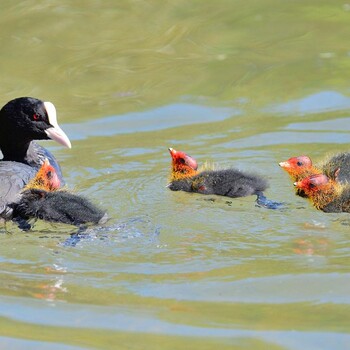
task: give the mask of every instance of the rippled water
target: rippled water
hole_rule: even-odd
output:
[[[72,141],[73,147],[70,151],[52,142],[43,142],[59,159],[69,187],[86,196],[108,211],[110,219],[104,227],[93,227],[80,239],[69,236],[75,228],[38,222],[32,232],[23,233],[10,223],[0,230],[0,348],[7,349],[273,349],[346,349],[350,347],[349,214],[326,214],[317,211],[306,201],[294,195],[291,180],[276,164],[292,156],[306,154],[317,160],[326,153],[349,150],[350,5],[342,1],[215,1],[97,1],[11,1],[2,2],[0,69],[2,104],[14,97],[28,95],[52,101],[56,105],[61,125]],[[185,150],[202,164],[208,161],[221,168],[231,166],[264,174],[271,184],[266,194],[270,199],[285,202],[281,210],[257,208],[254,197],[233,199],[168,191],[166,187],[170,163],[167,147]]]

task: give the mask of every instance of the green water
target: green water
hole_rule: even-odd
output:
[[[295,196],[289,177],[276,165],[283,160],[303,153],[320,160],[325,153],[350,150],[350,4],[338,0],[298,1],[259,0],[184,1],[118,1],[78,0],[24,1],[2,0],[0,14],[0,105],[17,96],[32,96],[53,102],[56,106],[60,123],[73,142],[71,151],[51,142],[43,142],[59,159],[69,187],[107,209],[111,220],[103,227],[91,228],[89,236],[73,245],[69,240],[70,227],[37,223],[33,232],[22,233],[9,223],[0,235],[0,349],[296,349],[350,349],[350,283],[349,214],[326,214],[317,211],[306,201]],[[232,166],[263,174],[271,182],[267,197],[285,203],[284,208],[276,211],[256,207],[254,196],[232,200],[169,191],[166,187],[170,163],[167,147],[186,151],[200,163],[211,162],[220,167]]]

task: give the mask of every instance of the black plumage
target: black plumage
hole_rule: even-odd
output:
[[[216,170],[204,171],[191,177],[171,181],[168,187],[174,191],[182,191],[206,194],[212,194],[230,197],[234,198],[252,195],[256,194],[257,195],[268,187],[268,184],[266,180],[260,176],[239,171],[235,169],[226,169],[224,170]]]
[[[350,152],[343,152],[337,154],[333,156],[321,165],[321,169],[324,174],[329,178],[344,184],[345,183],[350,183]]]
[[[319,208],[321,210],[328,213],[334,213],[345,212],[350,213],[350,187],[346,187],[338,196],[333,197],[331,202]]]
[[[65,191],[48,191],[37,189],[29,189],[22,192],[20,200],[18,202],[11,205],[13,209],[13,217],[17,219],[28,220],[33,218],[36,219],[41,219],[49,222],[64,223],[78,226],[81,225],[90,223],[95,224],[101,224],[107,221],[107,216],[106,212],[98,208],[87,199],[85,197]]]

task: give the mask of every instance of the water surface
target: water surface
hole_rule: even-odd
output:
[[[0,348],[55,349],[348,349],[350,344],[349,215],[319,213],[306,201],[294,195],[290,179],[276,164],[295,155],[307,154],[317,161],[330,152],[349,150],[350,6],[342,1],[206,1],[57,1],[10,1],[2,3],[0,68],[2,104],[15,97],[29,95],[52,101],[56,105],[61,125],[72,140],[73,147],[70,151],[52,142],[41,142],[59,158],[69,187],[86,196],[108,211],[111,220],[103,227],[90,228],[84,240],[70,240],[74,228],[37,222],[32,232],[23,233],[10,223],[0,233]],[[188,152],[201,164],[208,161],[219,167],[233,166],[243,170],[259,172],[268,178],[270,187],[266,194],[271,199],[284,202],[284,208],[275,211],[257,207],[254,197],[231,199],[171,192],[166,188],[170,163],[168,146]]]

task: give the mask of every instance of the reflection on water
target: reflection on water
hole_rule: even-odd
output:
[[[287,126],[286,129],[291,130],[297,130],[330,131],[346,132],[350,131],[350,118],[342,118],[340,119],[335,119],[315,122],[295,123],[293,123]],[[344,144],[349,142],[344,140]],[[339,133],[338,136],[340,136]]]
[[[274,106],[270,108],[266,108],[263,110],[267,113],[275,113],[279,114],[297,116],[314,113],[326,113],[331,111],[346,110],[350,108],[350,98],[339,93],[334,91],[323,91],[306,97],[296,101],[291,101],[284,104]]]
[[[348,282],[349,274],[343,274],[338,275],[328,274],[316,274],[298,275],[295,274],[291,275],[282,275],[259,278],[252,278],[231,282],[220,281],[210,282],[203,281],[197,282],[180,284],[180,283],[170,285],[165,283],[161,285],[149,284],[135,285],[132,291],[145,297],[156,296],[160,298],[184,300],[220,302],[265,303],[289,303],[306,302],[344,304],[350,303],[347,293],[350,287]],[[279,295],[271,294],[271,290],[277,290]],[[216,292],[220,290],[219,294]]]
[[[263,2],[229,1],[95,1],[75,2],[63,1],[11,1],[2,2],[1,21],[1,104],[17,96],[30,95],[55,102],[61,124],[74,143],[71,151],[49,141],[43,143],[59,158],[69,187],[107,210],[110,219],[104,227],[90,227],[83,232],[74,228],[37,222],[32,232],[23,233],[10,224],[0,230],[0,348],[29,349],[133,348],[138,349],[347,349],[349,342],[349,214],[327,214],[317,211],[304,199],[296,197],[290,179],[276,164],[292,156],[305,153],[317,161],[329,152],[349,151],[350,11],[343,1],[322,1],[284,2],[273,0]],[[269,180],[268,198],[285,204],[283,208],[275,211],[257,207],[253,197],[230,199],[169,191],[166,187],[170,164],[167,148],[172,146],[191,154],[202,164],[207,161],[220,168],[231,166],[260,173]]]
[[[79,350],[83,349],[82,347],[72,346],[66,345],[62,343],[58,343],[56,344],[51,342],[26,340],[14,339],[15,338],[0,337],[0,347],[4,349],[20,350],[24,348],[30,350],[43,350],[47,349],[60,350]]]
[[[67,288],[64,285],[64,277],[62,277],[67,271],[66,267],[60,266],[56,264],[52,264],[54,266],[45,268],[46,273],[53,276],[49,283],[39,283],[36,287],[35,285],[36,290],[33,290],[32,297],[39,299],[43,299],[52,302],[65,299],[61,299],[60,296],[68,292]]]
[[[281,132],[267,133],[253,136],[245,138],[246,139],[237,140],[220,145],[221,147],[232,148],[250,148],[253,141],[256,147],[271,146],[290,144],[305,144],[309,143],[314,144],[329,144],[333,143],[338,144],[347,144],[349,141],[349,135],[345,134],[328,132],[324,133],[308,132],[296,132],[285,131]],[[291,154],[292,155],[296,152],[292,150]]]
[[[214,121],[219,121],[227,119],[232,116],[240,114],[239,109],[229,108],[219,108],[179,103],[154,109],[150,111],[145,111],[138,113],[129,113],[125,115],[106,117],[82,123],[64,125],[72,140],[76,140],[83,139],[94,136],[113,136],[113,135],[155,131],[176,127],[206,123]]]

